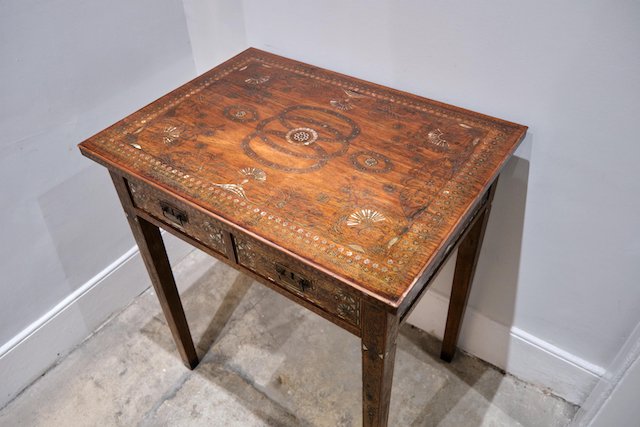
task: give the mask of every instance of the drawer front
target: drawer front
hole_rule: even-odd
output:
[[[129,186],[134,205],[157,219],[183,232],[224,256],[229,258],[226,250],[227,246],[221,224],[216,220],[193,208],[144,183],[129,181]]]
[[[237,260],[239,264],[313,304],[355,326],[360,326],[360,299],[342,285],[329,278],[311,270],[292,258],[271,249],[267,246],[246,237],[234,236]]]

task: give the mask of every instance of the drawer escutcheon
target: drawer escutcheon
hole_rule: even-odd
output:
[[[188,221],[188,217],[187,213],[181,210],[169,203],[164,201],[160,201],[160,205],[163,216],[175,224],[180,226],[184,226]]]
[[[281,264],[275,262],[275,270],[278,276],[279,280],[295,288],[301,292],[305,292],[305,291],[313,288],[311,280],[306,278],[301,275],[290,270]]]

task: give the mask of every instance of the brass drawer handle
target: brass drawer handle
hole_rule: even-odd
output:
[[[312,282],[308,279],[290,270],[281,264],[275,263],[275,270],[278,276],[279,280],[295,288],[301,292],[304,292],[312,287]]]
[[[188,222],[188,218],[187,213],[181,210],[174,206],[169,203],[161,201],[160,204],[162,212],[164,217],[168,219],[173,223],[180,226],[184,226]]]

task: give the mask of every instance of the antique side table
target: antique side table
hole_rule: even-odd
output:
[[[499,172],[525,135],[526,127],[405,93],[250,48],[78,145],[83,154],[108,168],[183,361],[190,369],[198,365],[197,357],[158,226],[175,235],[361,338],[364,426],[381,426],[387,423],[398,328],[412,310],[452,250],[459,247],[441,358],[452,360]]]

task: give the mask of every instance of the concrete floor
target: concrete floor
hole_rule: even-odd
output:
[[[360,349],[357,338],[220,263],[213,264],[209,257],[195,251],[175,268],[176,278],[184,289],[183,301],[202,362],[194,371],[187,370],[180,361],[154,293],[148,290],[46,374],[0,411],[0,426],[357,426],[361,424]],[[450,365],[438,360],[439,342],[416,328],[403,326],[399,340],[392,396],[390,426],[565,426],[575,413],[576,407],[516,379],[473,357],[459,353]]]

